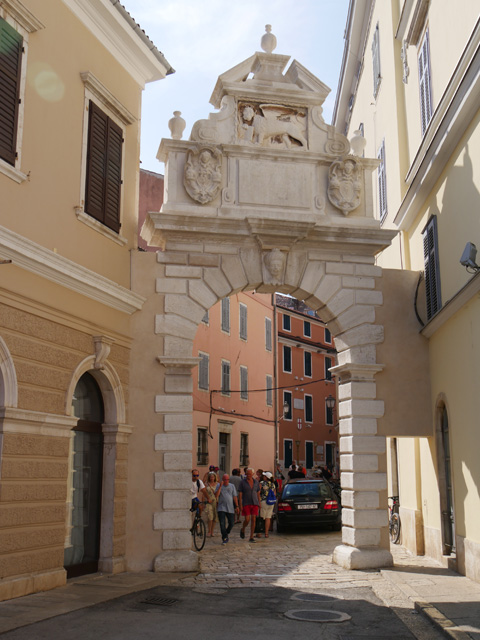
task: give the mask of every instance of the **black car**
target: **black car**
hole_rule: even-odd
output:
[[[284,485],[281,496],[278,500],[276,507],[277,529],[280,533],[288,528],[307,526],[316,526],[327,525],[337,531],[341,529],[341,508],[338,498],[330,484],[326,480],[319,478],[312,479],[293,479]]]

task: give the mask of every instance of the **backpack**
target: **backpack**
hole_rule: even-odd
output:
[[[273,488],[270,488],[266,500],[267,505],[274,505],[276,502],[276,496],[275,492]]]

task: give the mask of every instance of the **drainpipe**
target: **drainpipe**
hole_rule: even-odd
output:
[[[277,343],[278,339],[277,332],[277,314],[276,295],[274,292],[272,295],[273,319],[272,339],[273,345],[273,366],[274,408],[274,426],[275,430],[274,437],[275,457],[273,469],[275,473],[277,463],[279,460],[279,429],[278,406],[278,391],[277,352]]]

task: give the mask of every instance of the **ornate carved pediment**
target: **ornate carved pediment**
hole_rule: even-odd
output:
[[[202,204],[208,203],[215,199],[221,186],[222,178],[222,155],[218,148],[210,146],[199,146],[194,149],[189,149],[185,166],[184,175],[184,185],[187,192],[192,199]]]
[[[328,198],[333,205],[342,211],[345,216],[358,207],[361,201],[362,170],[355,158],[349,156],[343,160],[333,162],[329,170]]]

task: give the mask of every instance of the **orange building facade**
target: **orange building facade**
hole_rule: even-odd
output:
[[[293,462],[303,466],[310,472],[315,466],[329,465],[338,476],[338,420],[335,408],[329,409],[326,402],[327,397],[331,396],[336,399],[336,385],[329,368],[336,364],[336,353],[333,338],[328,329],[315,313],[304,304],[293,298],[276,294],[277,369],[277,397],[279,421],[278,454],[280,465],[287,470]]]
[[[201,478],[211,464],[222,470],[230,474],[233,468],[249,466],[272,470],[275,462],[276,430],[274,403],[274,344],[272,296],[258,293],[240,293],[222,300],[211,308],[199,326],[194,343],[194,355],[200,358],[197,371],[193,376],[193,429],[192,468],[199,468]]]

